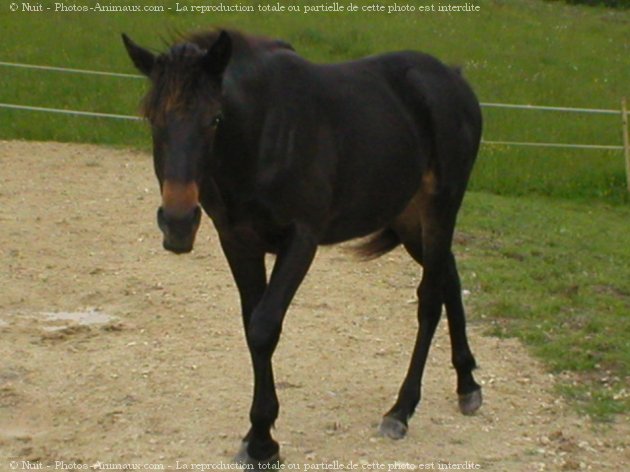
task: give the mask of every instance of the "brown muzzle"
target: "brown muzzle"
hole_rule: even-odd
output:
[[[201,210],[199,204],[199,189],[195,182],[185,183],[165,180],[162,187],[162,206],[158,209],[157,216],[158,225],[164,234],[163,244],[164,248],[177,254],[188,253],[193,249],[195,237],[201,221]]]

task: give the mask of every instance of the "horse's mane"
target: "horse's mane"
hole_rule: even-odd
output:
[[[168,111],[182,109],[199,98],[197,94],[202,85],[215,86],[203,72],[201,68],[201,59],[204,54],[215,43],[222,31],[226,31],[229,35],[232,43],[232,58],[247,56],[256,51],[293,50],[290,44],[283,41],[262,36],[247,35],[235,30],[212,29],[179,35],[167,51],[158,56],[151,78],[152,86],[142,102],[141,113],[152,122],[160,123]]]

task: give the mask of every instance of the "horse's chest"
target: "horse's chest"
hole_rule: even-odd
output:
[[[229,237],[234,238],[240,241],[250,247],[256,247],[268,252],[275,252],[282,237],[282,231],[281,226],[276,223],[268,209],[258,201],[254,201],[233,203],[227,207],[227,224],[224,230]]]

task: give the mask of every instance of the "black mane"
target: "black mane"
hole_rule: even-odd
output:
[[[222,30],[214,29],[185,34],[176,39],[168,50],[157,57],[156,63],[151,75],[152,86],[142,102],[141,111],[144,117],[154,123],[161,123],[168,112],[173,111],[184,110],[199,99],[199,93],[203,93],[210,87],[218,87],[217,83],[204,74],[202,60],[205,54],[217,40]],[[290,44],[283,41],[261,36],[246,35],[234,30],[227,30],[231,40],[233,57],[237,58],[260,49],[271,51],[278,49],[293,50]]]

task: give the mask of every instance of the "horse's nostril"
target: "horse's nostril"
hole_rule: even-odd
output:
[[[167,221],[165,217],[165,213],[163,208],[159,206],[157,213],[157,219],[158,227],[165,233],[168,231],[167,226]]]
[[[157,213],[157,222],[159,227],[164,234],[165,238],[172,242],[177,241],[186,241],[194,239],[195,234],[199,226],[201,218],[201,210],[199,206],[196,206],[187,213],[183,215],[170,213],[167,208],[159,207]]]
[[[196,233],[200,223],[201,215],[201,210],[198,205],[189,212],[183,215],[170,213],[167,208],[162,207],[158,208],[157,215],[157,219],[158,225],[164,236],[163,245],[166,250],[173,252],[177,254],[182,254],[190,252],[193,248]]]

